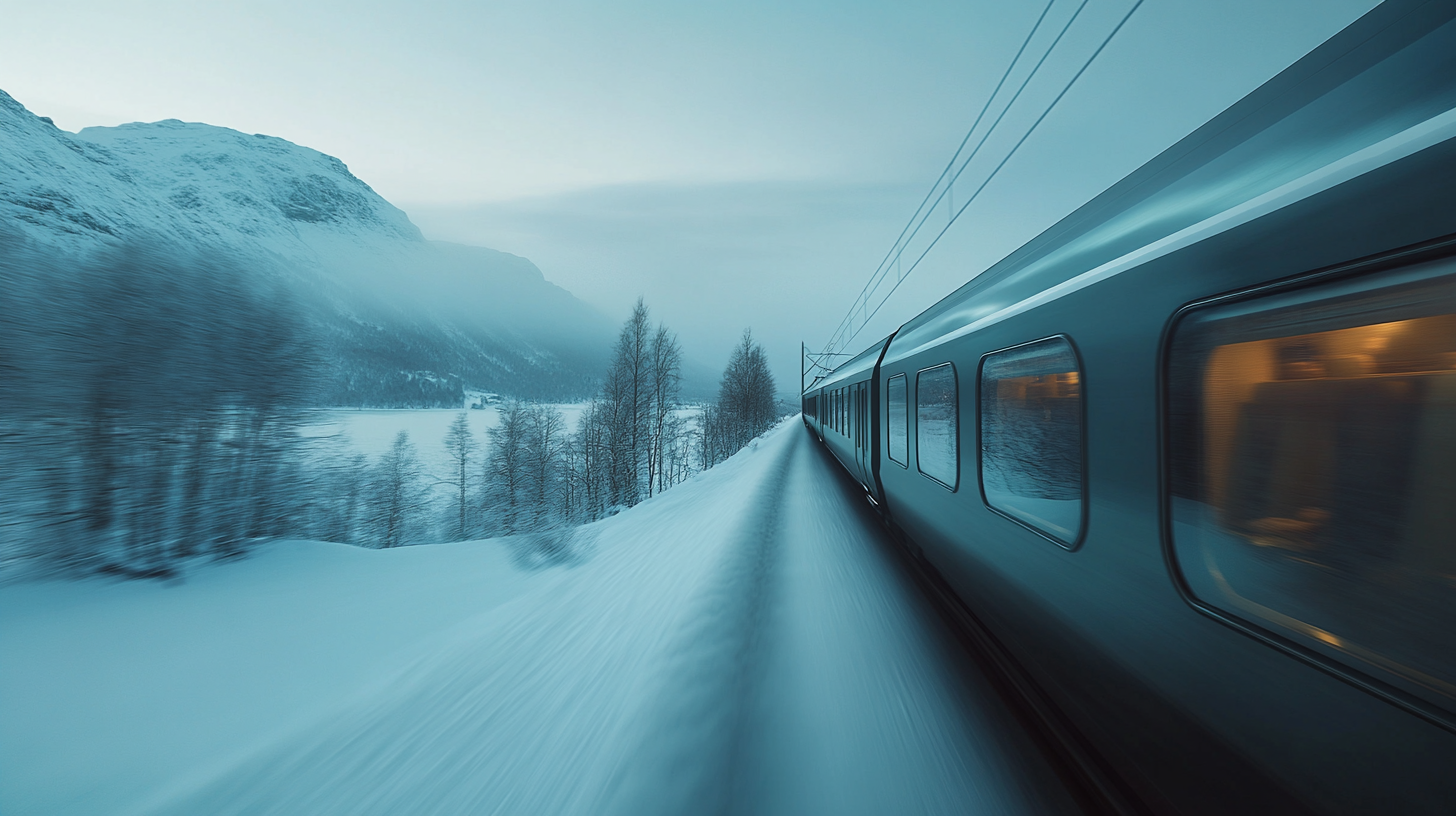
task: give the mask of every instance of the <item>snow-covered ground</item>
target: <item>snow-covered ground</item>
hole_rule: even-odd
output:
[[[1070,812],[1073,804],[894,560],[802,428],[792,421],[717,468],[620,515],[578,531],[579,559],[565,566],[522,572],[498,540],[375,552],[312,542],[277,542],[248,560],[197,571],[182,585],[85,581],[0,587],[0,811],[5,814],[554,814]]]

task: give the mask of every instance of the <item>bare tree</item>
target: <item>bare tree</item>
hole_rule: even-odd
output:
[[[600,518],[608,506],[611,433],[607,402],[601,399],[591,401],[580,418],[573,444],[576,467],[570,477],[575,485],[575,517],[583,522]]]
[[[526,403],[512,400],[500,409],[498,424],[489,430],[490,447],[486,456],[482,492],[482,505],[487,517],[492,520],[498,532],[508,535],[519,532],[523,521],[524,465],[524,443],[528,430],[529,408]]]
[[[638,502],[645,486],[651,395],[651,328],[647,307],[639,297],[631,315],[620,332],[613,359],[603,386],[602,400],[603,418],[606,424],[609,462],[607,467],[609,504],[631,506]]]
[[[766,356],[761,347],[753,341],[750,330],[745,330],[742,340],[732,353],[722,378],[717,402],[703,415],[703,462],[705,468],[725,459],[773,425],[776,418],[774,395],[775,387]]]
[[[565,421],[560,411],[549,406],[531,405],[526,415],[526,425],[522,443],[524,527],[534,530],[554,525],[565,515],[565,492],[564,449],[568,441],[565,432]]]
[[[309,535],[325,540],[346,543],[360,543],[364,525],[370,520],[363,518],[367,499],[372,499],[368,492],[372,487],[373,476],[366,454],[347,452],[344,441],[335,440],[336,449],[315,455],[313,477],[308,487],[316,511],[309,527]]]
[[[415,515],[423,500],[418,460],[407,431],[399,431],[389,451],[384,454],[377,466],[374,484],[376,521],[375,532],[380,548],[400,547],[406,540],[415,520]]]
[[[43,502],[22,496],[25,516],[51,529],[39,558],[67,570],[101,569],[127,575],[167,575],[183,560],[204,551],[223,556],[240,553],[249,540],[297,528],[302,497],[288,488],[300,478],[297,410],[307,397],[314,367],[305,323],[286,297],[259,298],[260,272],[246,272],[223,255],[184,255],[135,240],[71,261],[22,252],[0,240],[0,294],[6,318],[0,322],[0,367],[5,370],[1,427],[8,452],[45,448],[44,462],[8,456],[5,493],[10,497],[46,486]]]
[[[681,350],[674,334],[660,323],[649,348],[650,365],[649,376],[651,395],[649,437],[647,452],[647,493],[649,497],[667,486],[664,479],[668,456],[675,450],[679,428],[674,415],[679,406],[681,374]]]
[[[467,536],[467,515],[470,466],[477,448],[477,443],[470,429],[468,414],[462,412],[453,421],[445,437],[446,448],[453,462],[451,479],[446,482],[456,488],[458,515],[454,536],[455,540],[465,540]]]

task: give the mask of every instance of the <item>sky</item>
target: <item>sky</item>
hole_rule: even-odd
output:
[[[528,257],[551,279],[614,319],[624,319],[638,295],[680,338],[689,357],[718,370],[745,327],[766,346],[784,391],[799,377],[799,343],[822,347],[952,154],[1046,4],[1042,0],[637,2],[426,0],[407,2],[1,1],[0,88],[65,129],[174,118],[275,135],[338,157],[433,238],[487,246]],[[1146,0],[905,284],[849,345],[853,351],[867,346],[1024,243],[1252,90],[1375,5],[1370,0]],[[985,151],[998,161],[1137,0],[1054,0],[1031,51],[1035,55],[1069,19],[1067,32]]]

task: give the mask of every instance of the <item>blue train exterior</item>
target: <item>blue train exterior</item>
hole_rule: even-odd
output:
[[[1131,801],[1154,812],[1456,813],[1456,288],[1456,3],[1387,2],[1110,189],[804,391],[804,422],[911,547],[938,573],[1087,744]]]

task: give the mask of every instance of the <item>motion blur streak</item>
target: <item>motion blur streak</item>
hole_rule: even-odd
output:
[[[1073,804],[890,556],[883,541],[859,525],[849,496],[805,435],[790,423],[694,481],[588,529],[595,555],[583,565],[460,627],[458,637],[393,680],[220,774],[160,796],[139,811],[152,814],[685,813],[1041,813],[1070,811]]]

